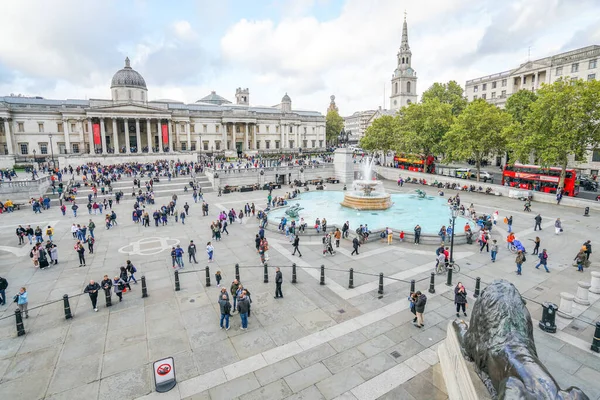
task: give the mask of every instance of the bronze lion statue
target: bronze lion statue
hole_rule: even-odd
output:
[[[572,387],[562,391],[558,384],[538,358],[533,337],[533,326],[530,314],[520,294],[513,284],[505,280],[495,280],[483,290],[472,309],[470,327],[463,321],[455,321],[453,325],[462,346],[463,354],[474,362],[492,395],[499,399],[512,400],[522,399],[531,400],[590,400],[580,388]]]

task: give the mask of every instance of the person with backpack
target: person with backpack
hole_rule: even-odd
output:
[[[416,293],[411,293],[408,298],[409,303],[409,307],[411,312],[415,316],[412,322],[413,322],[414,325],[417,321],[416,313],[415,304],[417,300]]]
[[[583,269],[584,264],[586,261],[586,254],[584,248],[582,248],[578,253],[575,258],[574,261],[576,261],[576,262],[578,269],[579,272],[584,272],[584,267]]]
[[[1,277],[0,278],[0,305],[6,305],[6,295],[5,291],[8,287],[8,282],[5,278]]]
[[[542,253],[539,254],[538,257],[540,261],[536,266],[535,268],[538,269],[540,265],[543,265],[547,273],[549,273],[550,272],[547,266],[547,261],[548,257],[547,250],[545,249],[543,249]]]
[[[122,300],[122,293],[125,288],[126,283],[119,276],[115,276],[113,281],[113,285],[115,293],[119,299],[120,303]]]
[[[466,310],[467,302],[467,293],[466,289],[460,281],[458,283],[454,290],[455,297],[454,301],[456,305],[456,316],[460,318],[459,312],[461,308],[465,317],[467,316]]]
[[[231,303],[229,302],[227,294],[223,294],[220,299],[219,302],[220,310],[221,314],[220,323],[220,329],[230,330],[229,319],[231,311]],[[223,325],[224,320],[225,322],[225,328]]]
[[[137,281],[134,275],[137,271],[136,267],[134,266],[130,260],[127,260],[126,263],[126,269],[129,274],[130,274],[129,281],[133,280],[135,285],[136,283],[137,285]]]
[[[526,257],[522,250],[518,250],[517,255],[515,261],[517,268],[517,275],[521,275],[522,274],[521,271],[522,264],[526,261]]]
[[[427,298],[424,294],[419,291],[418,290],[415,294],[417,299],[415,303],[415,308],[417,320],[415,326],[418,328],[422,328],[424,325],[424,320],[423,316],[427,299]]]
[[[77,217],[77,209],[79,208],[77,204],[74,203],[76,202],[74,202],[71,208],[73,212],[73,216],[76,217]]]
[[[24,242],[24,237],[26,234],[26,230],[21,226],[23,225],[19,225],[17,229],[16,227],[16,234],[20,243],[17,244],[22,245],[26,242]]]
[[[89,235],[86,241],[87,245],[88,243],[88,250],[90,254],[93,254],[94,252],[94,246],[95,240],[91,235]]]

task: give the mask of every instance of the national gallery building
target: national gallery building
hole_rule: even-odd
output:
[[[161,157],[190,156],[195,153],[211,153],[235,155],[239,152],[247,154],[325,148],[325,118],[320,112],[293,110],[291,98],[285,93],[280,103],[272,107],[250,106],[250,94],[248,89],[237,88],[235,95],[235,104],[213,92],[191,105],[171,100],[148,101],[148,90],[144,78],[132,68],[128,57],[123,68],[116,72],[111,81],[111,100],[50,100],[38,97],[0,97],[0,165],[5,166],[29,160],[46,161],[55,156],[71,158],[108,157],[119,155],[142,155],[157,154]]]

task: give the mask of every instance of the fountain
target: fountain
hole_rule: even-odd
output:
[[[352,186],[352,191],[344,193],[344,199],[341,203],[342,206],[358,210],[385,210],[391,207],[392,203],[390,194],[385,193],[382,181],[371,180],[372,174],[373,159],[366,158],[362,170],[362,179],[353,181]]]

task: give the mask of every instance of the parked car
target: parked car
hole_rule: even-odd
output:
[[[457,178],[468,179],[471,175],[471,169],[469,168],[460,168],[455,170],[455,175]]]

